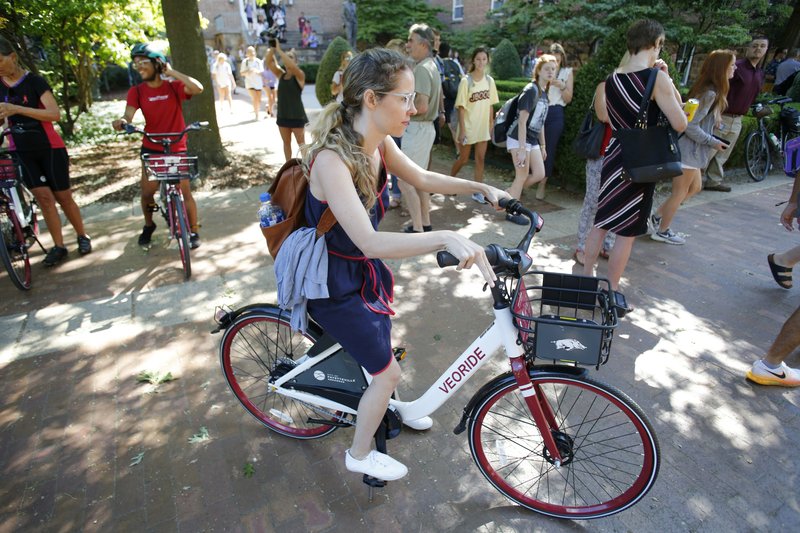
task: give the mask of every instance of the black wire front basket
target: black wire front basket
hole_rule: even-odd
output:
[[[18,156],[13,152],[6,152],[4,153],[0,153],[0,187],[5,188],[9,188],[14,187],[18,180],[21,179],[21,169]]]
[[[608,361],[614,330],[618,324],[617,311],[610,305],[609,292],[610,287],[607,279],[550,272],[534,271],[523,276],[518,283],[512,298],[512,314],[519,333],[519,340],[531,360],[538,358],[552,361],[599,367]]]
[[[151,154],[143,154],[142,156],[149,180],[169,180],[192,179],[196,178],[199,174],[198,167],[198,157],[182,154],[162,154],[155,153]]]

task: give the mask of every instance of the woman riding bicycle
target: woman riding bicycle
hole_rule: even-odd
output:
[[[58,202],[77,234],[79,253],[83,255],[90,253],[92,249],[91,240],[85,231],[80,211],[72,196],[69,177],[69,158],[63,141],[52,124],[60,119],[60,110],[50,87],[45,79],[24,69],[19,65],[17,54],[8,39],[0,37],[0,121],[0,125],[7,121],[8,126],[21,126],[26,133],[12,134],[12,148],[19,158],[22,168],[22,180],[34,196],[41,210],[54,244],[45,257],[44,266],[53,267],[67,257],[68,251],[64,245],[61,220],[56,207]]]
[[[403,464],[370,448],[372,440],[400,378],[400,369],[392,354],[390,321],[393,281],[391,273],[379,258],[404,258],[446,249],[460,260],[459,268],[477,266],[488,283],[493,284],[495,276],[482,247],[453,231],[437,231],[413,234],[378,232],[377,227],[388,206],[387,174],[391,172],[420,190],[450,194],[482,194],[493,204],[509,195],[486,184],[449,177],[420,168],[400,151],[390,136],[401,136],[414,113],[414,79],[411,66],[401,54],[384,49],[371,49],[356,56],[345,70],[342,102],[327,104],[312,126],[312,142],[302,147],[303,161],[309,176],[305,215],[309,225],[315,226],[328,206],[339,221],[325,236],[329,253],[328,274],[329,299],[308,300],[308,311],[312,318],[334,337],[373,377],[359,404],[356,429],[352,445],[346,453],[346,469],[386,480],[400,479],[408,472]],[[405,422],[414,429],[428,429],[433,424],[429,417]]]
[[[144,81],[128,90],[125,112],[123,117],[112,122],[113,129],[122,131],[123,125],[132,121],[137,109],[141,109],[145,119],[145,133],[160,133],[179,132],[186,128],[181,106],[182,102],[203,91],[203,85],[193,78],[174,70],[163,55],[146,44],[136,44],[130,52],[134,65]],[[138,241],[139,246],[148,246],[156,226],[153,220],[153,213],[157,211],[154,196],[159,187],[158,181],[149,181],[143,163],[141,183],[141,204],[145,220],[145,225]],[[197,248],[200,244],[197,207],[192,195],[189,180],[181,180],[180,185],[183,194],[191,228],[191,248]],[[144,137],[140,154],[164,153],[163,146]],[[185,137],[171,147],[173,153],[185,153],[187,149]],[[162,79],[161,74],[175,79],[167,81]]]

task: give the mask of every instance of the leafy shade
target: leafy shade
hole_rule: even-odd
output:
[[[406,39],[410,26],[416,23],[425,23],[433,27],[441,28],[442,24],[437,18],[438,13],[445,12],[442,8],[430,6],[428,2],[421,0],[358,0],[357,7],[359,48],[363,49],[378,45],[384,45],[393,38]]]
[[[494,77],[500,79],[507,79],[522,77],[521,63],[520,58],[514,45],[507,39],[503,39],[497,46],[492,56],[492,72]]]
[[[337,36],[331,43],[327,49],[319,65],[316,77],[315,88],[317,99],[323,105],[329,103],[333,98],[330,87],[332,82],[333,76],[338,69],[341,63],[341,56],[345,51],[352,50],[348,42],[341,37]]]
[[[108,64],[123,62],[127,63],[129,46],[132,42],[143,41],[163,30],[161,18],[160,3],[149,0],[90,0],[55,2],[44,2],[37,0],[0,0],[0,31],[14,43],[20,52],[20,58],[27,68],[44,75],[52,86],[63,113],[60,125],[65,136],[71,137],[77,117],[87,111],[93,101],[93,93],[99,72]]]

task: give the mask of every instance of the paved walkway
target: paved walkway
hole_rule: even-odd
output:
[[[352,434],[345,429],[317,442],[298,442],[269,433],[244,412],[227,388],[217,362],[219,336],[209,336],[215,306],[236,306],[275,299],[271,262],[254,221],[259,189],[200,192],[204,245],[192,255],[194,276],[183,282],[177,252],[159,228],[155,245],[147,254],[134,243],[142,222],[135,203],[88,206],[84,213],[97,250],[84,258],[71,249],[69,261],[49,272],[35,256],[33,291],[20,293],[0,274],[0,474],[0,533],[7,531],[455,531],[753,531],[794,529],[800,517],[796,452],[800,431],[798,391],[767,389],[747,383],[742,376],[752,360],[763,352],[798,301],[794,292],[777,288],[766,265],[766,254],[796,244],[796,237],[779,228],[775,204],[787,198],[790,180],[776,175],[761,183],[738,183],[732,194],[703,192],[679,212],[674,225],[690,235],[686,246],[676,247],[639,239],[622,286],[636,309],[617,332],[612,360],[595,375],[632,395],[654,422],[664,459],[658,482],[644,501],[620,515],[587,523],[560,522],[520,510],[494,491],[473,466],[465,437],[451,434],[464,404],[481,383],[504,369],[500,359],[434,415],[435,427],[428,433],[406,432],[389,443],[391,452],[410,466],[410,476],[381,490],[371,504],[359,477],[345,472],[341,458]],[[403,397],[421,394],[462,348],[491,318],[477,273],[438,270],[432,256],[390,262],[397,279],[395,334],[410,351],[404,366]],[[532,204],[545,216],[545,228],[532,249],[537,266],[570,272],[579,200],[553,190],[545,201]],[[515,243],[522,231],[467,198],[435,197],[435,227],[457,229],[481,242]],[[264,150],[266,159],[282,152],[273,127],[264,121],[222,129],[235,145]],[[135,381],[138,372],[172,373],[178,379],[155,387]],[[406,219],[395,209],[385,219],[383,229],[399,228]],[[450,165],[443,150],[433,168],[444,170]],[[210,439],[190,443],[205,427]],[[246,102],[236,102],[238,116],[246,112]],[[251,477],[243,473],[248,463],[256,470]]]

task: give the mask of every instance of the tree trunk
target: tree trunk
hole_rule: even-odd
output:
[[[777,44],[777,47],[785,47],[790,49],[798,47],[800,34],[800,2],[796,2],[792,13],[781,37]]]
[[[193,97],[185,104],[184,115],[187,123],[195,121],[209,121],[209,130],[193,133],[188,136],[189,150],[198,156],[201,169],[205,170],[210,166],[220,166],[228,163],[226,152],[222,145],[217,122],[212,85],[200,24],[197,0],[162,0],[162,7],[172,62],[175,69],[198,80],[204,87],[204,92]]]

